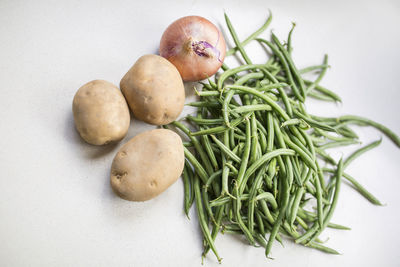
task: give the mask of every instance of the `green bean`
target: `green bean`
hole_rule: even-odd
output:
[[[280,148],[282,149],[277,149],[273,151],[269,152],[265,154],[260,158],[258,159],[252,164],[250,166],[246,171],[241,184],[239,184],[240,192],[243,192],[244,188],[244,186],[249,177],[262,165],[271,159],[279,155],[295,155],[295,151],[290,149],[286,149]]]
[[[254,245],[254,239],[252,235],[244,223],[242,219],[242,217],[240,213],[241,205],[241,200],[240,196],[238,192],[238,187],[236,184],[233,191],[235,196],[236,196],[236,200],[233,200],[233,205],[234,215],[237,222],[242,231],[245,235],[247,239],[251,245]]]
[[[350,145],[357,144],[361,143],[357,140],[341,140],[343,141],[339,141],[329,142],[323,145],[319,146],[319,149],[323,150],[337,147],[341,146],[345,146]]]
[[[217,87],[217,84],[213,82],[209,77],[208,79],[207,79],[210,86],[214,89],[218,88]]]
[[[262,217],[259,211],[256,208],[255,213],[255,215],[257,223],[258,228],[260,233],[258,234],[262,234],[260,235],[265,236],[266,232],[265,231],[264,223],[263,222]],[[257,237],[257,234],[256,235]]]
[[[221,119],[207,119],[199,118],[188,115],[186,118],[187,118],[187,120],[191,121],[199,125],[219,125],[224,121]]]
[[[267,140],[267,150],[268,152],[272,151],[273,147],[275,133],[274,135],[274,121],[271,112],[267,112],[267,127],[268,131]]]
[[[210,247],[211,249],[214,253],[217,258],[218,262],[221,262],[222,259],[219,256],[215,246],[206,221],[204,217],[204,212],[202,203],[201,198],[201,194],[200,190],[199,179],[197,175],[194,180],[194,188],[195,198],[197,210],[197,214],[199,219],[199,223],[204,237],[207,243]]]
[[[223,110],[223,115],[224,121],[227,127],[230,127],[229,119],[228,108],[229,102],[230,102],[232,98],[235,93],[235,91],[234,90],[230,90],[225,96],[224,102],[223,103],[223,107],[222,112]]]
[[[321,81],[324,76],[326,72],[327,68],[323,68],[316,80],[310,84],[306,90],[306,92],[308,92],[314,89],[317,84]],[[327,65],[328,63],[328,55],[325,54],[324,57],[323,64]]]
[[[316,70],[328,68],[331,66],[327,64],[320,64],[322,65],[317,65],[311,66],[301,69],[299,69],[299,73],[302,74],[303,74]]]
[[[337,251],[333,249],[322,245],[315,242],[310,242],[310,243],[306,245],[309,247],[314,248],[326,253],[337,255],[341,254]]]
[[[258,128],[256,129],[259,131],[258,136],[259,137],[258,141],[261,147],[261,151],[263,155],[266,152],[267,148],[267,139],[265,134]]]
[[[228,196],[224,197],[221,197],[221,196],[209,202],[211,207],[215,207],[222,206],[231,202],[232,198]],[[243,199],[244,201],[249,199],[249,195],[247,194],[243,194],[240,196],[242,201]]]
[[[233,198],[236,198],[230,194],[228,187],[229,169],[229,168],[225,163],[223,167],[222,174],[222,187],[221,196],[224,196],[225,194]]]
[[[234,198],[230,193],[228,188],[229,168],[226,164],[231,162],[232,156],[236,156],[239,160],[241,159],[235,155],[235,152],[230,150],[229,143],[229,135],[227,131],[226,130],[223,134],[223,143],[218,140],[215,136],[211,136],[220,148],[226,149],[225,153],[230,153],[229,160],[226,157],[227,154],[222,154],[223,169],[222,172],[222,187],[221,196],[223,196],[226,194],[231,197]],[[237,150],[238,147],[234,148]]]
[[[316,146],[315,150],[318,155],[324,160],[327,162],[329,162],[331,164],[336,165],[336,161],[329,155],[323,150],[322,150],[317,147]]]
[[[190,132],[190,135],[193,136],[197,136],[207,134],[216,134],[221,133],[229,129],[231,129],[225,125],[222,126],[219,126],[202,130],[195,132]],[[234,120],[230,123],[231,125],[231,127],[235,127],[241,123],[242,121],[246,119],[248,115],[246,113],[242,118],[238,118]]]
[[[338,101],[334,98],[330,96],[313,91],[311,91],[307,93],[307,96],[315,99],[329,102],[334,102]]]
[[[316,134],[317,134],[325,137],[330,140],[337,141],[346,141],[352,138],[343,137],[339,137],[328,134],[323,130],[316,128],[314,128],[315,135]]]
[[[306,222],[302,219],[300,219],[302,218],[298,216],[295,218],[295,222],[296,220],[300,226],[305,230],[308,230],[309,228]]]
[[[351,128],[344,124],[340,123],[333,127],[336,129],[338,133],[345,137],[357,139],[359,138],[358,136]]]
[[[211,235],[213,241],[215,241],[217,235],[219,231],[223,214],[223,210],[222,207],[218,207],[216,213],[215,219],[216,223],[213,226],[212,232]],[[210,248],[210,247],[208,244],[205,248],[203,253],[204,257],[205,257],[208,252]]]
[[[327,227],[334,229],[343,230],[351,230],[351,228],[349,227],[338,224],[332,223],[328,223]]]
[[[207,191],[205,187],[202,187],[201,192],[202,200],[204,207],[209,219],[215,224],[216,224],[216,220],[215,220],[213,212],[211,208],[208,196]]]
[[[306,145],[307,147],[308,145],[309,150],[304,150],[306,151],[310,151],[310,155],[315,161],[316,159],[316,154],[314,145],[309,134],[305,131],[301,129],[299,131],[301,136],[304,138]],[[301,141],[300,139],[300,141],[299,144]]]
[[[305,210],[301,207],[299,207],[297,215],[304,220],[308,222],[314,222],[317,217],[317,215],[315,213]]]
[[[259,171],[256,176],[249,192],[248,211],[248,227],[249,231],[253,236],[254,234],[254,217],[255,201],[255,197],[258,190],[262,185],[263,177],[264,171],[265,173],[266,166],[263,166]]]
[[[238,170],[234,167],[236,166],[233,166],[231,161],[229,161],[225,163],[225,167],[226,166],[229,168],[230,172],[230,174],[235,175],[236,175],[238,174]]]
[[[194,146],[192,142],[183,142],[183,146],[188,147],[193,147]]]
[[[274,196],[269,192],[261,192],[261,193],[257,195],[254,199],[255,201],[264,200],[269,203],[270,203],[271,207],[275,210],[278,208],[278,205]]]
[[[262,43],[266,44],[279,59],[281,62],[283,68],[286,73],[289,83],[295,95],[300,101],[304,101],[304,96],[302,96],[294,80],[293,76],[286,58],[280,50],[280,49],[270,42],[266,40],[261,38],[257,38],[256,40],[261,43]],[[283,81],[286,82],[286,81],[287,80]]]
[[[222,74],[221,75],[218,80],[217,87],[219,91],[221,91],[223,87],[223,83],[224,83],[226,79],[233,75],[237,74],[237,73],[249,70],[260,69],[265,68],[265,65],[261,64],[251,64],[247,65],[243,65],[232,69],[230,69]]]
[[[387,136],[390,139],[399,147],[400,147],[400,137],[398,136],[388,128],[385,126],[381,124],[366,118],[358,116],[350,115],[346,115],[338,118],[337,119],[338,122],[344,122],[348,121],[351,123],[355,124],[360,123],[362,124],[371,126],[377,129]]]
[[[274,176],[275,178],[276,172],[276,158],[273,158],[270,162],[268,166],[268,175],[266,175],[266,183],[268,188],[271,189],[272,189],[272,183]]]
[[[231,147],[235,148],[236,146],[236,144],[234,134],[234,129],[231,129],[227,132],[229,132],[229,140],[230,144],[229,142],[230,147]]]
[[[258,142],[257,127],[256,120],[256,116],[253,114],[250,119],[251,127],[251,138],[250,157],[249,162],[250,164],[254,163],[257,159],[256,147],[257,147]]]
[[[261,209],[262,213],[263,212],[266,219],[270,224],[274,224],[275,222],[275,218],[274,218],[269,210],[268,206],[265,199],[260,199],[259,202]]]
[[[185,156],[188,161],[192,164],[200,178],[204,184],[207,182],[208,177],[207,173],[202,166],[197,160],[193,154],[185,147],[183,147]]]
[[[201,142],[205,149],[205,151],[207,154],[211,163],[214,168],[214,170],[218,170],[219,169],[219,165],[216,158],[211,146],[211,144],[209,140],[207,135],[203,135],[199,138],[201,138]]]
[[[298,208],[299,208],[300,202],[303,196],[304,192],[304,187],[299,187],[296,192],[293,204],[292,205],[289,218],[289,224],[292,225],[293,225],[294,221],[296,220]]]
[[[300,237],[299,237],[294,241],[297,243],[305,243],[306,239],[310,239],[307,244],[310,244],[328,224],[336,205],[339,193],[340,188],[340,184],[343,168],[342,158],[339,162],[337,171],[336,172],[335,188],[334,192],[334,196],[331,204],[324,207],[323,213],[324,215],[324,221],[321,227],[319,223],[315,223],[311,228],[306,231],[307,232]]]
[[[190,132],[188,128],[181,123],[176,121],[175,120],[172,124],[175,126],[183,132],[189,137],[195,148],[198,153],[199,153],[201,160],[205,166],[207,173],[210,174],[213,172],[213,168],[209,159],[207,155],[203,149],[198,139],[190,135]],[[205,177],[201,177],[202,179]]]
[[[306,243],[306,241],[310,238],[312,238],[313,234],[315,234],[317,232],[320,227],[318,222],[315,222],[312,227],[307,230],[302,236],[298,236],[295,240],[295,243],[307,244],[306,245],[310,243],[311,242]],[[324,211],[325,214],[328,210],[329,206],[325,206]]]
[[[246,137],[244,149],[243,154],[241,160],[239,172],[237,178],[237,184],[240,186],[242,183],[243,178],[244,178],[247,167],[248,162],[250,153],[251,139],[251,126],[250,121],[248,118],[246,121]]]
[[[292,116],[292,107],[289,102],[289,99],[287,95],[281,86],[276,86],[278,87],[275,87],[279,93],[280,97],[281,97],[286,109],[287,113],[291,116]],[[266,69],[265,68],[260,70],[263,72],[264,72],[266,77],[270,80],[276,84],[280,84],[279,82],[272,73],[271,73]]]
[[[293,75],[294,79],[296,79],[299,84],[300,93],[302,97],[298,99],[302,102],[303,102],[306,95],[306,91],[303,79],[302,79],[300,74],[299,74],[297,69],[291,58],[290,54],[288,52],[282,45],[277,37],[273,32],[271,36],[274,42],[278,47],[286,61]]]
[[[228,28],[230,32],[236,46],[243,58],[247,64],[252,64],[252,63],[244,49],[241,43],[238,38],[236,33],[231,23],[231,22],[226,13],[224,13],[225,20]]]
[[[291,53],[293,48],[292,49],[291,42],[292,37],[291,39],[291,37],[294,29],[296,25],[296,23],[292,22],[292,27],[290,31],[289,32],[287,42],[287,50],[289,53],[289,54]]]
[[[380,139],[378,140],[373,142],[368,145],[361,148],[355,151],[350,155],[347,157],[343,164],[343,168],[345,168],[355,159],[366,152],[380,145],[382,139]]]
[[[315,162],[305,151],[291,141],[287,136],[288,135],[282,135],[284,141],[287,145],[287,146],[297,152],[299,155],[305,162],[309,167],[316,171],[317,169]]]
[[[316,84],[313,90],[316,91],[317,91],[325,95],[331,99],[332,99],[335,101],[342,102],[341,98],[335,93],[332,91],[318,84]],[[305,84],[308,85],[312,84],[313,82],[308,80],[304,80]],[[309,91],[308,94],[309,95],[314,91]]]
[[[249,93],[258,97],[265,101],[266,103],[270,105],[272,109],[273,109],[281,115],[283,119],[287,120],[291,119],[290,118],[286,112],[275,102],[269,97],[266,95],[256,90],[249,87],[243,86],[232,85],[228,85],[227,87],[248,93]]]
[[[289,119],[291,120],[287,120],[282,123],[280,127],[285,127],[291,125],[299,125],[299,127],[305,129],[309,129],[310,127],[311,126],[307,124],[304,120],[300,119]]]
[[[255,111],[268,111],[272,110],[271,106],[266,104],[252,104],[254,105],[249,105],[237,107],[231,111],[238,113],[245,113]]]
[[[277,189],[278,185],[277,179],[278,175],[277,175],[273,177],[273,187],[274,185],[273,192],[275,198],[277,196],[278,188]],[[279,159],[281,158],[279,157],[277,157],[278,164],[281,163],[283,164],[283,161]],[[280,166],[282,166],[281,164]]]
[[[286,212],[284,218],[289,218],[290,216],[290,211],[291,211],[294,200],[294,196],[291,191],[290,194],[288,205],[286,209]]]
[[[280,88],[289,86],[288,84],[279,82],[275,79],[274,80],[274,76],[265,69],[262,69],[262,70],[268,77],[270,79],[274,81],[274,83],[266,85],[261,86],[263,87],[257,88],[257,90],[265,92],[266,91],[268,91],[272,89],[278,89]],[[234,83],[237,85],[239,84]]]
[[[199,91],[195,90],[196,94],[197,95],[201,97],[208,97],[213,96],[218,97],[222,93],[217,90],[203,91]],[[214,103],[210,103],[206,105],[210,107],[215,107],[216,104]],[[201,105],[200,103],[204,102],[205,101],[200,101],[200,102],[195,102],[195,105],[196,107],[196,103],[198,103],[197,105]]]
[[[375,196],[366,189],[354,178],[348,174],[347,173],[343,173],[343,177],[350,182],[355,190],[356,190],[368,200],[373,204],[378,205],[383,205]],[[331,173],[335,171],[332,169],[326,168],[321,169],[325,172],[329,172]]]
[[[289,192],[290,190],[288,181],[286,181],[282,179],[283,186],[282,191],[282,198],[281,205],[280,207],[278,216],[274,223],[271,233],[269,237],[267,245],[265,250],[265,254],[267,258],[271,250],[273,242],[278,232],[287,208],[290,194]]]
[[[227,233],[228,234],[239,234],[237,235],[242,234],[242,231],[239,229],[240,230],[226,229],[223,234]],[[257,242],[259,241],[257,240],[256,240]]]
[[[322,188],[320,179],[317,177],[315,177],[315,184],[316,190],[317,208],[318,222],[320,227],[324,226],[323,225],[324,214],[323,213],[323,205],[322,200],[323,202],[322,192]]]
[[[241,43],[242,48],[243,47],[253,40],[259,35],[263,32],[264,32],[271,22],[272,20],[272,14],[273,13],[269,12],[270,15],[269,16],[265,23],[255,32],[252,34]],[[226,52],[226,57],[232,55],[238,51],[238,49],[239,48],[236,47],[232,48]]]
[[[211,137],[215,143],[220,148],[223,153],[236,162],[240,163],[241,159],[227,147],[213,135],[211,135]]]
[[[290,158],[287,156],[284,157],[285,163],[281,162],[279,158],[278,159],[278,163],[279,165],[286,177],[289,181],[289,187],[291,186],[293,179],[293,167]],[[283,135],[280,128],[279,129],[278,121],[276,118],[273,123],[274,125],[274,131],[277,138],[276,139],[279,146],[284,149],[287,147],[283,137]]]
[[[217,101],[213,102],[203,101],[198,101],[196,102],[192,102],[184,105],[187,105],[185,106],[200,107],[209,107],[213,108],[220,107],[220,105]],[[218,97],[220,93],[218,91]]]
[[[210,175],[208,179],[205,184],[205,188],[207,189],[214,181],[214,180],[222,174],[222,170],[219,170]]]
[[[309,242],[312,242],[315,238],[319,236],[319,235],[327,226],[332,216],[337,204],[340,189],[341,183],[341,179],[343,172],[344,164],[342,159],[340,159],[338,165],[337,172],[335,176],[336,178],[335,190],[332,202],[326,216],[325,216],[323,224],[316,232],[310,240]]]
[[[249,81],[249,80],[254,79],[259,79],[264,77],[264,73],[260,72],[252,72],[247,74],[246,74],[242,76],[237,80],[236,80],[234,84],[237,85],[242,85]]]
[[[194,191],[193,193],[192,181],[189,175],[189,171],[190,165],[189,168],[186,160],[185,163],[182,177],[184,186],[184,210],[186,215],[190,220],[189,216],[189,212],[192,202]]]
[[[311,135],[309,136],[314,145],[320,145],[321,143],[325,143],[327,140],[325,138],[321,137],[317,137],[313,135]]]
[[[267,131],[263,125],[259,120],[256,120],[256,125],[258,130],[259,129],[262,134],[266,135],[268,134]]]
[[[310,118],[309,118],[300,112],[296,110],[293,110],[294,114],[298,117],[302,119],[311,126],[313,126],[313,127],[328,131],[336,132],[336,129],[330,126],[314,120]]]
[[[235,133],[234,136],[234,138],[242,141],[245,140],[245,136],[238,134]],[[234,130],[236,130],[235,128]]]
[[[299,209],[298,212],[299,217],[300,217],[305,220],[309,222],[313,222],[317,216],[313,213],[308,211],[305,211],[301,209]],[[351,228],[349,227],[334,223],[329,222],[327,226],[327,227],[335,229],[347,230],[351,230]],[[335,172],[334,170],[333,172]]]
[[[211,84],[210,83],[198,82],[204,87],[202,88],[206,88],[208,90],[213,90],[213,88]],[[195,86],[194,87],[194,88],[197,93],[197,90]]]

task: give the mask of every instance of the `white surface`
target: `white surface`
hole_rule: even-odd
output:
[[[343,97],[343,106],[312,103],[311,111],[325,115],[352,113],[363,115],[381,122],[400,135],[400,125],[398,101],[400,97],[399,85],[400,37],[398,30],[400,22],[400,1],[253,1],[173,1],[64,1],[21,1],[1,0],[0,5],[0,79],[1,83],[0,112],[0,168],[0,266],[200,266],[201,241],[195,213],[189,222],[183,214],[183,186],[180,180],[156,199],[143,203],[127,202],[116,197],[109,187],[109,172],[112,159],[119,146],[138,133],[152,127],[137,121],[131,126],[128,136],[117,146],[96,147],[85,144],[75,131],[72,118],[71,105],[75,91],[83,84],[94,79],[105,79],[117,84],[136,59],[143,54],[156,52],[162,32],[174,19],[191,14],[201,15],[224,27],[223,11],[227,11],[242,40],[264,22],[270,8],[274,15],[272,27],[281,39],[285,38],[293,20],[298,24],[293,36],[295,62],[301,67],[322,62],[323,53],[329,53],[331,67],[322,83]],[[400,195],[398,191],[400,187],[400,151],[385,137],[381,146],[356,160],[347,170],[388,206],[374,207],[347,186],[343,185],[338,206],[332,221],[353,227],[352,231],[327,231],[322,236],[330,238],[327,245],[339,250],[344,255],[332,256],[285,241],[285,249],[276,243],[271,254],[276,260],[265,260],[263,249],[250,247],[233,236],[219,236],[216,243],[225,266],[400,266],[398,254]],[[364,143],[379,138],[380,134],[372,128],[358,129]],[[206,266],[219,266],[211,252],[206,261]],[[248,47],[252,55],[257,55],[259,47],[254,44]]]

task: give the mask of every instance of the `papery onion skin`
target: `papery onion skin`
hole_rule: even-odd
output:
[[[188,16],[179,19],[169,25],[163,34],[160,43],[160,55],[170,61],[179,71],[184,81],[199,81],[210,77],[218,71],[224,61],[226,50],[226,46],[224,38],[219,29],[212,23],[203,17],[197,16]]]

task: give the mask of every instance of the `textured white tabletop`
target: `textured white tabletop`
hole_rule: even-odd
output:
[[[112,159],[120,146],[138,133],[154,127],[138,121],[133,122],[126,138],[115,146],[95,147],[82,142],[74,128],[71,107],[73,95],[82,84],[94,79],[104,79],[117,84],[136,59],[144,54],[156,53],[161,35],[170,22],[180,17],[191,14],[204,16],[226,30],[223,18],[224,10],[228,13],[239,35],[243,39],[263,23],[270,8],[275,16],[271,27],[283,40],[294,21],[298,24],[293,35],[294,57],[299,67],[321,63],[324,53],[329,53],[331,66],[322,84],[342,96],[343,105],[326,104],[310,101],[309,111],[323,115],[358,114],[377,120],[400,134],[399,104],[400,94],[399,78],[400,46],[400,1],[392,1],[205,1],[131,1],[23,1],[1,0],[0,5],[0,239],[0,266],[200,266],[202,246],[200,232],[193,208],[190,221],[183,215],[183,186],[180,179],[159,197],[144,203],[127,202],[116,197],[109,186],[109,172]],[[326,230],[322,238],[329,238],[327,245],[340,251],[343,255],[333,256],[286,242],[284,248],[275,243],[272,252],[273,260],[265,259],[263,249],[249,246],[236,236],[220,235],[216,242],[224,266],[400,266],[398,252],[400,197],[400,150],[385,136],[382,145],[358,159],[347,170],[387,205],[383,207],[373,206],[347,185],[343,185],[338,206],[332,221],[353,227],[351,231]],[[364,144],[379,138],[381,134],[371,128],[356,128]],[[261,62],[265,59],[257,44],[250,44],[247,49],[255,62]],[[210,252],[205,266],[220,266]],[[187,88],[188,98],[194,98],[190,83]],[[332,151],[333,156],[341,156],[339,152]]]

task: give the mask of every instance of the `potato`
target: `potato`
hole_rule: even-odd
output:
[[[127,101],[129,106],[136,118],[151,124],[158,125],[165,125],[175,120],[183,110],[185,97],[185,93],[182,79],[178,71],[174,65],[164,58],[156,55],[145,55],[140,57],[122,79],[120,83],[120,87]]]
[[[111,186],[118,196],[124,199],[132,201],[145,201],[155,197],[164,191],[178,179],[183,171],[184,163],[184,154],[182,142],[180,136],[171,130],[163,129],[156,129],[144,132],[134,137],[124,145],[121,148],[114,158],[111,169]]]
[[[94,80],[84,85],[78,90],[73,99],[73,114],[76,128],[83,139],[90,144],[97,145],[102,145],[121,140],[127,133],[130,123],[130,116],[128,106],[121,92],[116,86],[109,82],[102,80]]]

